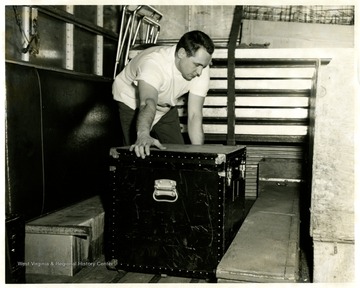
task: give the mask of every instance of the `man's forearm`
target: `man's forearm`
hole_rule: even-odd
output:
[[[191,144],[196,145],[200,145],[204,144],[204,134],[203,129],[202,122],[203,121],[198,119],[197,121],[193,119],[194,120],[188,121],[188,132],[191,143]]]
[[[155,116],[156,110],[156,105],[154,101],[152,100],[146,100],[145,104],[139,107],[139,113],[137,121],[137,135],[150,135],[151,126],[153,122]]]
[[[137,138],[135,143],[130,146],[130,151],[135,151],[136,155],[143,158],[150,155],[150,147],[155,146],[160,149],[165,149],[160,142],[156,139],[150,136],[150,132],[155,115],[156,111],[156,102],[152,99],[147,99],[144,103],[140,105],[138,118],[137,121]]]

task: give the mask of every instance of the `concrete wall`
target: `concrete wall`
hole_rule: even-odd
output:
[[[354,47],[354,26],[344,25],[330,25],[309,23],[265,21],[257,20],[244,20],[242,34],[241,44],[259,44],[270,43],[269,48],[346,48]],[[202,30],[208,34],[214,41],[218,45],[227,45],[233,18],[235,6],[229,5],[154,5],[164,16],[161,21],[161,31],[159,37],[159,41],[175,41],[181,37],[185,32],[197,29]]]
[[[161,21],[161,31],[159,37],[159,41],[177,40],[186,32],[193,30],[201,30],[208,34],[215,42],[222,41],[227,43],[232,23],[234,10],[235,6],[225,5],[226,6],[216,5],[173,5],[169,6],[165,5],[154,5],[164,16]]]
[[[354,167],[354,155],[355,101],[355,90],[356,82],[354,66],[354,50],[350,49],[334,50],[331,62],[320,70],[320,75],[317,98],[316,99],[313,168],[311,210],[311,233],[314,243],[314,282],[348,282],[354,281],[355,271],[354,254],[355,250],[354,243],[355,239],[354,232],[354,203],[355,199],[354,192],[355,188]]]
[[[269,48],[340,48],[352,48],[354,45],[354,26],[342,25],[330,25],[310,23],[286,22],[263,21],[255,20],[245,20],[243,26],[243,32],[242,43],[249,44],[260,44],[269,43]]]

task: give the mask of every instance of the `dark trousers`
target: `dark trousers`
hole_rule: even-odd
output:
[[[184,144],[184,140],[181,132],[180,125],[177,108],[172,106],[171,108],[154,126],[151,131],[151,136],[159,140],[163,144],[167,143],[174,144]],[[136,125],[139,109],[134,110],[130,108],[122,102],[117,102],[119,111],[120,120],[123,133],[123,137],[124,145],[128,146],[134,144],[137,138]]]

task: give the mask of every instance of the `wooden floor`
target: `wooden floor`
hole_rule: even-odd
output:
[[[102,258],[97,261],[95,261],[94,266],[85,267],[74,276],[45,275],[39,274],[26,274],[26,283],[30,284],[35,283],[51,283],[55,284],[62,283],[209,283],[211,282],[205,279],[189,278],[151,274],[137,273],[132,272],[108,270],[104,264],[104,259]],[[308,283],[311,281],[306,257],[302,251],[300,254],[300,276],[299,283]]]
[[[93,263],[95,265],[85,267],[73,276],[48,275],[34,274],[26,274],[26,283],[96,283],[208,283],[205,279],[188,278],[160,275],[130,272],[122,271],[108,270],[105,264],[104,257]]]

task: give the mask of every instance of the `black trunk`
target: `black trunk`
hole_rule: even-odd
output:
[[[208,278],[214,277],[217,266],[244,219],[245,161],[246,149],[242,146],[205,145],[201,146],[189,145],[168,145],[166,150],[151,149],[151,155],[144,159],[138,158],[125,147],[112,149],[116,157],[111,157],[110,173],[111,177],[111,193],[107,226],[107,259],[115,268],[130,271],[156,273],[189,277]]]

